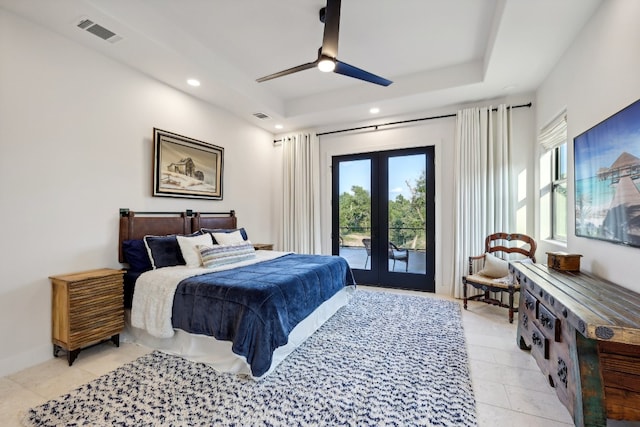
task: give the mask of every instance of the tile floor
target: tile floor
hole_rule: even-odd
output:
[[[468,311],[463,311],[463,321],[469,355],[471,375],[477,404],[477,414],[479,427],[500,427],[525,426],[539,427],[573,426],[573,422],[568,412],[556,397],[554,392],[538,369],[536,363],[529,354],[518,349],[516,345],[516,326],[508,323],[506,310],[477,302],[471,302]],[[64,357],[51,360],[9,376],[0,378],[0,425],[5,427],[20,426],[20,413],[26,409],[63,394],[148,352],[148,349],[123,342],[118,349],[107,343],[82,351],[72,367],[68,367]],[[638,424],[609,422],[609,426],[629,426]],[[422,293],[414,293],[427,297],[435,297]],[[360,287],[365,290],[372,288]]]

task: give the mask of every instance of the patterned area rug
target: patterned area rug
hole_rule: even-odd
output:
[[[476,426],[475,407],[459,305],[454,302],[430,298],[359,290],[350,304],[342,309],[290,356],[270,375],[259,381],[217,372],[205,365],[157,352],[146,355],[67,394],[28,411],[23,420],[25,425],[42,426],[78,425],[105,426],[109,425],[136,426],[162,425],[183,426],[205,425],[218,426]]]

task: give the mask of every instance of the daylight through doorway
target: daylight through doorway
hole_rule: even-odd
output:
[[[410,149],[376,152],[333,157],[332,249],[333,253],[344,257],[349,262],[358,283],[434,292],[435,260],[434,243],[435,213],[434,198],[434,147],[421,147]]]

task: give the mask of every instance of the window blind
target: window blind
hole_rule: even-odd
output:
[[[558,146],[566,142],[567,140],[567,122],[566,111],[555,118],[549,124],[542,128],[539,134],[538,140],[540,144],[545,150],[549,150]]]

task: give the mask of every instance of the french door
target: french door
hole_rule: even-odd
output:
[[[332,253],[344,257],[352,268],[357,283],[435,292],[435,250],[434,151],[433,147],[416,148],[338,156],[332,158]]]

